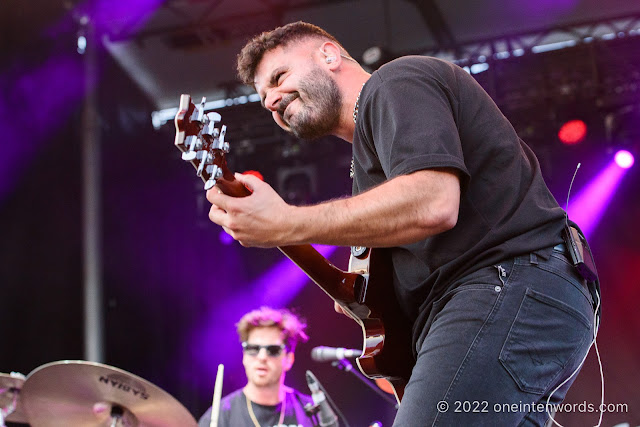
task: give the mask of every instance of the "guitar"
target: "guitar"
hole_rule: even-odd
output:
[[[309,244],[277,247],[350,316],[361,326],[364,338],[363,353],[356,361],[362,373],[372,379],[384,378],[391,384],[396,398],[400,402],[415,362],[411,350],[411,325],[402,313],[391,285],[391,271],[386,250],[357,247],[352,248],[348,272],[334,266]],[[191,163],[196,168],[196,173],[204,182],[205,191],[216,186],[225,194],[235,197],[247,197],[252,193],[237,180],[227,166],[225,155],[229,152],[229,143],[225,141],[226,125],[216,129],[215,124],[221,120],[221,116],[214,112],[204,113],[204,98],[199,106],[194,105],[189,95],[182,95],[178,112],[175,117],[176,134],[175,145],[182,153],[182,159]]]

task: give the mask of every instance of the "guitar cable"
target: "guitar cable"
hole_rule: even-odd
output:
[[[594,292],[597,302],[594,311],[593,340],[577,368],[573,371],[571,375],[567,378],[552,391],[548,397],[546,403],[545,410],[551,421],[559,427],[565,427],[556,421],[550,411],[550,399],[557,391],[577,374],[582,367],[587,358],[592,347],[594,347],[598,362],[599,368],[601,387],[601,395],[599,411],[599,418],[598,423],[595,427],[600,427],[602,422],[604,410],[605,387],[602,361],[597,343],[597,338],[600,322],[600,317],[599,313],[601,301],[600,295],[598,291],[599,286],[594,286]],[[567,197],[565,212],[565,220],[568,227],[568,214],[569,198],[572,186],[581,164],[578,163],[571,181]],[[594,285],[600,284],[597,278]],[[557,406],[563,405],[560,402]]]
[[[345,427],[350,427],[350,425],[346,417],[345,416],[330,396],[322,384],[318,381],[317,384],[320,389],[324,394],[327,401],[333,409],[338,415],[338,416],[342,421],[343,422]]]

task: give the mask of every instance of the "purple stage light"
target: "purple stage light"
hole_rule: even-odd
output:
[[[306,274],[288,258],[285,258],[267,272],[257,281],[252,284],[252,289],[257,289],[261,297],[262,302],[267,305],[278,308],[287,306],[290,302],[310,280]],[[326,259],[336,250],[335,246],[313,245]]]
[[[81,22],[90,23],[98,37],[105,35],[114,35],[121,36],[132,35],[143,26],[156,10],[163,4],[166,0],[86,0],[75,5],[66,18],[55,24],[46,30],[45,35],[55,37],[62,33],[66,33],[79,26]],[[81,17],[85,17],[89,21],[84,21]]]
[[[581,0],[540,0],[532,1],[508,0],[500,3],[501,7],[494,10],[495,14],[506,19],[525,14],[530,18],[538,19],[543,18],[558,19],[565,15],[569,14],[576,9]]]
[[[220,243],[227,246],[232,244],[234,240],[232,236],[222,229],[219,234],[218,238],[219,238]]]
[[[609,163],[600,173],[587,184],[570,203],[567,210],[569,217],[579,225],[586,236],[589,237],[590,233],[594,230],[602,217],[604,212],[627,170],[617,163],[618,159],[616,154],[616,158]]]
[[[241,353],[237,338],[234,325],[246,312],[264,305],[276,308],[287,307],[301,290],[310,280],[307,275],[288,258],[283,258],[251,284],[245,285],[242,280],[237,280],[236,291],[222,295],[215,291],[224,282],[211,277],[211,304],[206,318],[186,340],[191,352],[192,361],[196,366],[195,372],[208,378],[215,378],[218,363],[224,363],[229,372],[241,371]],[[336,250],[335,246],[314,245],[315,249],[328,259]],[[327,297],[326,304],[331,308],[331,300]]]
[[[52,56],[37,67],[32,66],[32,61],[18,60],[6,68],[0,76],[0,91],[4,95],[0,102],[0,133],[5,141],[11,141],[0,148],[0,202],[14,188],[23,173],[28,169],[42,147],[47,141],[81,104],[85,91],[82,79],[87,78],[81,58],[69,47],[69,51],[64,51]],[[58,40],[61,34],[79,30],[77,18],[84,15],[90,16],[97,31],[97,36],[105,33],[122,32],[126,29],[131,33],[142,26],[151,15],[165,0],[89,0],[73,8],[66,17],[45,30],[43,35],[47,42]],[[99,76],[88,76],[90,86],[96,86]]]
[[[82,79],[83,75],[82,61],[72,53],[49,58],[36,69],[32,69],[20,60],[13,64],[13,72],[0,75],[0,89],[6,96],[0,99],[0,133],[5,141],[0,148],[0,201],[12,191],[23,174],[29,171],[39,152],[48,141],[79,107],[84,91]]]
[[[634,157],[629,151],[625,150],[619,150],[615,155],[615,161],[617,165],[621,168],[626,169],[630,168],[634,163]]]

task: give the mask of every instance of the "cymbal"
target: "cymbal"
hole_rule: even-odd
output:
[[[25,375],[15,372],[11,372],[10,374],[0,373],[0,409],[5,410],[6,411],[13,403],[16,397],[16,406],[11,414],[4,419],[7,421],[22,423],[28,423],[22,407],[20,395],[20,391],[25,381]]]
[[[83,361],[59,361],[40,366],[28,375],[21,392],[22,400],[30,425],[34,427],[81,427],[110,426],[111,414],[116,413],[120,415],[122,420],[117,426],[159,427],[172,426],[197,427],[196,421],[183,405],[162,389],[141,378],[123,370],[99,363]]]

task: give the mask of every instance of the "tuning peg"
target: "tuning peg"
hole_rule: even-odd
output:
[[[223,176],[223,171],[216,165],[210,165],[207,169],[207,170],[210,174],[210,178],[205,182],[204,188],[205,190],[209,190],[211,188],[216,185],[216,180]]]
[[[205,151],[201,151],[197,153],[199,154],[202,153],[201,156],[200,162],[198,163],[197,172],[196,171],[197,176],[201,177],[205,167],[206,167],[208,162],[211,160],[211,156],[209,152]]]
[[[210,121],[217,122],[221,121],[221,116],[219,113],[215,112],[209,112],[208,114],[207,112],[207,117]]]
[[[213,126],[215,126],[215,122],[207,121],[204,125],[200,133],[201,137],[210,137],[211,139],[212,140],[216,138],[219,133],[218,129]]]
[[[191,161],[195,160],[197,156],[197,152],[195,151],[188,151],[182,153],[182,160],[191,162]]]
[[[229,151],[229,143],[225,141],[226,129],[227,129],[226,125],[222,125],[221,128],[220,135],[218,139],[219,143],[219,148],[226,153],[230,152]]]
[[[190,95],[183,95],[181,101],[179,113],[176,117],[176,127],[177,131],[175,144],[182,152],[182,159],[191,163],[196,167],[196,173],[205,183],[204,187],[206,191],[216,185],[216,181],[224,175],[218,160],[224,161],[223,154],[229,152],[229,144],[225,141],[226,125],[219,129],[215,127],[216,122],[221,122],[221,115],[216,112],[205,113],[206,97],[197,105],[192,104]],[[184,111],[192,112],[188,117],[182,117]]]
[[[204,185],[204,190],[207,191],[215,186],[216,182],[216,180],[212,178],[212,179],[207,180]]]
[[[195,159],[197,151],[202,148],[202,144],[200,139],[193,135],[189,135],[186,140],[187,150],[182,153],[182,159],[186,161],[191,161]]]

